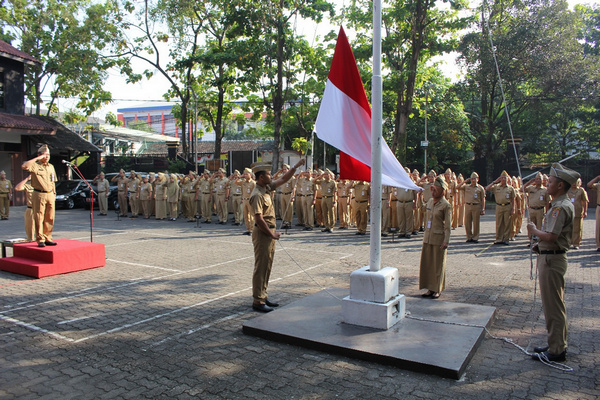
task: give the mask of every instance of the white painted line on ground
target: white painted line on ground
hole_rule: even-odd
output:
[[[48,334],[58,339],[64,340],[70,342],[75,342],[75,340],[52,331],[30,324],[24,322],[10,317],[0,315],[0,319],[13,324],[24,327],[31,330],[40,332]]]
[[[81,317],[63,321],[57,323],[57,325],[69,324],[70,323],[77,322],[83,320],[89,319],[103,314],[97,313],[89,316]]]
[[[107,261],[109,261],[124,264],[135,266],[139,266],[147,268],[157,269],[161,270],[177,272],[186,272],[181,270],[175,269],[166,268],[155,266],[143,264],[116,260],[114,259],[107,259]]]

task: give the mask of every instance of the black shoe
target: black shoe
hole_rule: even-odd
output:
[[[272,302],[267,299],[266,301],[265,299],[265,304],[270,307],[279,307],[279,303],[273,302]]]
[[[416,235],[419,233],[417,231],[413,231],[412,234],[412,235]]]
[[[42,247],[40,248],[46,247],[46,244],[43,242],[38,242],[38,247]]]
[[[549,353],[550,352],[544,351],[546,352],[536,353],[532,354],[532,359],[539,361],[561,362],[566,360],[566,350],[561,353],[557,355]]]
[[[480,241],[472,239],[471,241],[474,243],[478,243]]]
[[[305,225],[299,223],[294,226],[303,226]]]
[[[45,245],[50,246],[56,246],[57,244],[56,242],[50,241],[45,241]]]
[[[364,232],[360,232],[357,234],[362,235],[366,235],[366,233]]]
[[[252,308],[257,311],[261,312],[266,313],[270,312],[274,310],[273,308],[265,304],[261,304],[257,305],[253,305]]]
[[[246,235],[251,235],[251,232],[249,231],[247,231],[242,234]]]
[[[408,239],[410,239],[412,237],[411,234],[405,234],[404,237]]]
[[[507,245],[509,245],[509,241],[506,241],[502,242],[502,244]]]
[[[467,239],[466,242],[467,243],[473,242],[473,239]]]
[[[302,230],[308,231],[312,231],[314,229],[311,227],[306,227]]]
[[[355,235],[360,235],[361,233],[360,232],[356,232]]]
[[[381,233],[382,238],[383,237],[387,237],[389,235],[386,233]]]
[[[548,351],[549,347],[550,346],[541,346],[537,347],[534,347],[534,352],[537,353],[542,353]]]
[[[424,228],[422,227],[420,227],[419,230],[419,232],[424,232]]]

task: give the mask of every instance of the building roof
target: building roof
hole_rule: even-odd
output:
[[[54,135],[56,131],[56,127],[54,125],[32,116],[9,114],[0,112],[0,130],[17,133],[24,135],[36,134],[43,135]]]
[[[259,151],[272,150],[274,146],[274,141],[221,141],[221,152],[226,153],[232,151]],[[157,142],[147,143],[147,146],[142,153],[149,154],[167,154],[167,146],[165,142],[161,143]],[[214,154],[215,143],[214,141],[202,141],[198,143],[198,154]],[[182,151],[180,143],[178,151]]]
[[[101,150],[59,122],[50,117],[42,116],[33,116],[31,117],[54,127],[56,131],[56,135],[33,135],[30,140],[34,143],[47,144],[52,151],[59,152],[62,150],[68,150],[72,152],[101,152]]]
[[[137,141],[141,142],[146,141],[157,142],[166,141],[172,142],[181,140],[178,138],[144,131],[132,129],[124,127],[117,127],[106,124],[101,124],[100,127],[101,131],[97,132],[95,130],[94,134],[98,134],[103,136],[133,141]]]
[[[17,49],[8,43],[4,41],[0,40],[0,55],[5,57],[11,59],[22,62],[26,64],[31,65],[41,64],[41,62],[35,58],[26,53],[22,51]]]

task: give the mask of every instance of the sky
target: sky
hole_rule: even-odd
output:
[[[107,111],[116,114],[118,109],[138,106],[142,104],[153,103],[159,104],[164,101],[162,94],[166,93],[169,88],[168,82],[160,73],[156,73],[153,78],[133,84],[128,84],[123,76],[116,70],[110,70],[105,89],[111,92],[113,97],[113,102],[94,113],[91,117],[97,117],[103,121]],[[298,35],[304,35],[309,42],[314,42],[332,29],[336,31],[340,28],[325,21],[319,24],[309,23],[297,19],[295,29]],[[456,54],[450,54],[435,60],[442,62],[441,67],[449,78],[456,79],[460,74],[460,70],[455,62]],[[60,99],[58,103],[59,109],[64,112],[74,108],[78,100],[72,99]],[[133,60],[133,68],[137,73],[152,67],[143,61]],[[599,4],[600,0],[590,0],[586,1],[576,0],[568,0],[571,9],[575,4]],[[338,10],[345,0],[333,0]],[[350,40],[352,40],[351,32],[347,32]]]

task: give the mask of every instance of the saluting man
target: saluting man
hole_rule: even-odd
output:
[[[480,216],[485,215],[485,190],[482,185],[478,184],[479,176],[476,172],[473,172],[469,178],[468,178],[458,186],[458,190],[464,192],[465,214],[464,222],[467,239],[466,242],[478,243],[480,230]]]
[[[128,179],[125,175],[125,172],[122,168],[119,172],[119,175],[115,175],[111,180],[111,182],[117,182],[118,194],[118,200],[120,212],[120,216],[127,216],[128,211],[127,198],[127,191]]]
[[[581,186],[581,179],[578,179],[575,184],[572,185],[567,194],[574,207],[574,218],[573,233],[571,243],[573,249],[579,249],[582,239],[583,219],[587,218],[587,212],[589,200],[587,193]]]
[[[323,180],[320,185],[322,194],[321,205],[325,228],[321,231],[324,232],[331,233],[336,221],[335,214],[335,206],[337,198],[337,183],[333,179],[333,173],[328,169],[326,169],[323,175]]]
[[[540,230],[532,221],[528,223],[527,227],[529,234],[539,237],[539,241],[531,250],[538,253],[537,262],[541,298],[548,332],[548,345],[534,348],[535,353],[531,357],[536,360],[553,361],[562,361],[566,360],[567,344],[567,330],[566,307],[564,301],[565,279],[568,263],[566,253],[568,249],[572,233],[574,216],[574,208],[566,193],[581,175],[555,162],[551,167],[547,191],[553,199]]]
[[[275,250],[275,241],[279,239],[281,234],[275,230],[276,224],[275,212],[271,192],[283,184],[292,177],[298,167],[304,165],[306,160],[302,159],[278,180],[272,181],[271,176],[271,164],[263,163],[254,166],[253,171],[256,177],[256,185],[250,197],[250,204],[254,214],[255,225],[251,235],[254,249],[255,263],[252,280],[253,302],[253,309],[263,313],[273,311],[273,307],[277,307],[279,303],[268,301],[268,283],[272,267]]]
[[[535,178],[527,182],[524,186],[524,190],[527,196],[529,211],[529,220],[535,224],[537,229],[541,228],[542,221],[550,201],[549,196],[547,193],[547,189],[542,184],[542,175],[539,171],[535,177]]]
[[[596,198],[597,203],[595,215],[596,222],[595,229],[595,238],[596,242],[597,252],[600,252],[600,181],[600,174],[587,183],[587,187],[591,190],[596,190]]]
[[[515,211],[515,192],[512,186],[507,185],[507,179],[511,179],[509,175],[506,171],[503,171],[500,177],[487,186],[485,189],[494,193],[496,205],[496,239],[494,244],[501,244],[508,245],[509,243],[511,228],[511,217]]]
[[[55,170],[52,164],[49,163],[50,157],[50,152],[46,144],[38,149],[36,157],[22,164],[22,169],[31,172],[31,184],[33,188],[32,202],[36,240],[38,243],[38,247],[53,246],[58,244],[52,241],[52,236],[55,213],[55,195],[56,197],[55,183],[57,179]]]

